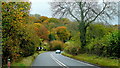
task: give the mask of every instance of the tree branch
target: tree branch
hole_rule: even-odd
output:
[[[84,14],[82,2],[78,2],[80,8],[81,14],[80,12],[81,16],[81,20],[83,23],[84,19]]]
[[[69,12],[71,16],[77,20],[77,22],[81,22],[80,21],[77,17],[74,16],[70,10],[70,8],[68,8],[68,12]]]
[[[90,8],[87,9],[88,11],[87,10],[84,16],[85,16],[85,18],[88,13],[90,9]]]
[[[86,24],[86,29],[89,25],[89,24],[96,20],[101,13],[102,15],[102,13],[105,9],[107,5],[106,3],[105,5],[101,11],[99,12],[95,18]]]

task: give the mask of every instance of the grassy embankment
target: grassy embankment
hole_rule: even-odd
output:
[[[22,60],[18,62],[14,62],[10,65],[13,66],[31,66],[32,63],[37,56],[42,53],[47,52],[45,51],[39,51],[33,54],[33,55],[28,57],[22,58]]]
[[[99,57],[95,55],[83,54],[81,54],[74,56],[70,54],[64,53],[62,53],[62,55],[72,58],[82,61],[88,62],[89,63],[94,64],[98,66],[105,66],[110,68],[120,68],[120,67],[118,67],[119,65],[120,60],[116,59],[112,59],[104,57]]]

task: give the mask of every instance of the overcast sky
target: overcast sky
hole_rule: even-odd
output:
[[[49,0],[30,0],[32,3],[30,13],[33,14],[40,14],[42,16],[52,17],[52,15],[49,2],[52,2]]]
[[[32,4],[31,7],[30,13],[33,14],[40,14],[42,16],[52,17],[52,15],[51,8],[49,3],[53,1],[51,0],[30,0]],[[113,21],[109,21],[113,24],[118,24],[118,18],[116,17],[117,18]]]

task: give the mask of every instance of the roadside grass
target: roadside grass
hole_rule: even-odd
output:
[[[20,66],[18,67],[22,66],[31,66],[32,63],[37,56],[42,53],[47,52],[45,51],[39,51],[35,53],[31,56],[22,58],[21,61],[15,62],[12,63],[11,66]],[[26,68],[27,67],[25,67],[25,68]]]
[[[118,67],[119,65],[119,60],[117,59],[112,59],[104,57],[99,57],[95,55],[83,54],[81,54],[74,56],[70,54],[68,54],[64,52],[63,54],[62,52],[62,55],[72,58],[82,61],[88,62],[89,63],[94,64],[98,66],[103,66],[111,68],[116,68],[120,68],[120,67]]]

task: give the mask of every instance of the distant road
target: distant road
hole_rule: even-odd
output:
[[[44,68],[99,68],[99,67],[86,63],[80,61],[67,57],[60,54],[55,54],[55,52],[45,52],[47,53],[43,53],[37,56],[37,57],[34,61],[32,65],[32,68],[41,68],[39,67]]]

